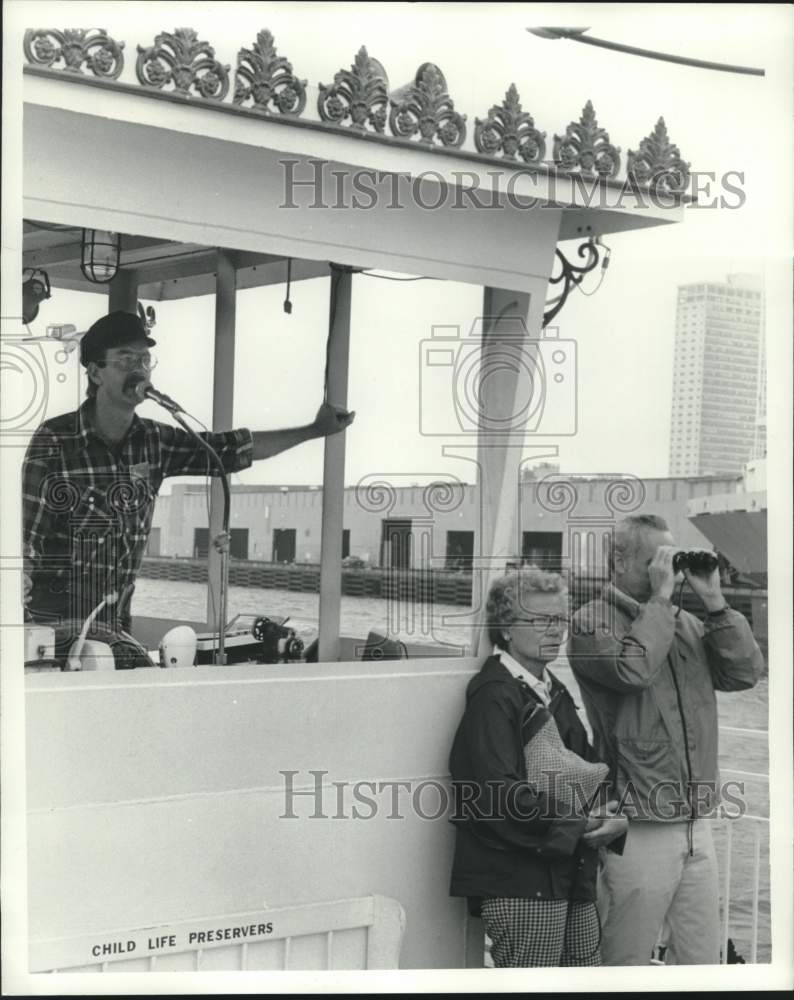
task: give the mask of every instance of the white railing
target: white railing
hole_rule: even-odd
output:
[[[733,850],[733,825],[738,822],[751,822],[753,827],[753,862],[752,925],[750,963],[757,963],[759,923],[760,872],[761,842],[761,832],[769,823],[768,818],[751,815],[746,815],[740,818],[722,820],[726,828],[726,843],[722,867],[723,875],[722,940],[723,963],[727,961],[728,949],[728,941],[730,933],[731,885]]]
[[[730,934],[731,888],[733,869],[733,834],[734,824],[748,822],[752,824],[753,834],[753,863],[751,919],[752,923],[750,963],[756,963],[758,950],[761,872],[761,846],[762,832],[765,830],[768,842],[769,818],[752,814],[745,814],[735,818],[725,818],[720,821],[725,827],[726,839],[722,864],[722,944],[723,962],[727,961],[728,941]],[[736,768],[722,767],[723,772],[753,781],[769,784],[769,774],[741,770]],[[768,739],[768,731],[728,726],[720,726],[720,732],[729,732],[741,735]]]

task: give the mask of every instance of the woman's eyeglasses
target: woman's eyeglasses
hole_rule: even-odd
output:
[[[514,620],[512,624],[515,625],[527,624],[539,631],[545,631],[553,627],[562,630],[567,630],[570,625],[570,620],[567,616],[557,615],[537,615],[533,616]]]

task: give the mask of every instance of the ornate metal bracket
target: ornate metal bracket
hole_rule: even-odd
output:
[[[571,264],[559,248],[554,252],[561,265],[561,271],[556,277],[552,276],[549,280],[549,285],[562,285],[561,291],[547,303],[548,308],[544,313],[542,326],[544,330],[563,308],[571,291],[580,285],[586,275],[596,268],[600,260],[600,245],[592,238],[578,246],[578,257],[586,258],[585,263],[580,265]],[[608,253],[604,261],[604,267],[608,259]]]
[[[154,46],[147,47],[139,46],[135,72],[141,85],[161,89],[168,84],[172,84],[176,93],[187,97],[192,86],[202,98],[222,101],[229,90],[229,66],[224,66],[214,58],[214,50],[207,42],[198,40],[197,32],[189,28],[178,28],[172,33],[161,33],[156,36]]]
[[[256,42],[251,49],[242,48],[238,53],[233,104],[242,105],[251,98],[255,110],[294,116],[301,115],[306,105],[306,80],[300,80],[294,75],[292,65],[286,58],[278,56],[272,33],[265,29],[258,33]]]
[[[431,145],[436,138],[445,146],[460,147],[466,138],[466,116],[454,111],[454,103],[447,92],[446,80],[439,67],[431,63],[423,63],[417,71],[413,85],[397,91],[391,99],[391,110],[389,116],[390,131],[396,136],[409,138],[419,133],[421,143]]]
[[[485,120],[475,119],[474,141],[478,152],[493,155],[501,151],[504,158],[514,160],[519,156],[526,163],[540,163],[545,157],[546,146],[545,139],[546,133],[536,130],[533,118],[529,113],[522,111],[519,95],[515,84],[511,84],[501,106],[492,106]]]
[[[616,175],[620,167],[620,148],[610,144],[607,131],[598,126],[592,102],[588,100],[584,108],[579,122],[572,122],[566,127],[565,136],[555,135],[553,157],[556,165],[562,170],[571,171],[578,169],[587,176],[597,175],[602,178],[609,178]]]
[[[339,124],[349,117],[351,128],[362,132],[366,131],[368,124],[376,133],[384,133],[388,98],[388,78],[381,63],[368,55],[366,48],[362,45],[350,70],[338,70],[331,86],[320,84],[317,108],[322,120]]]
[[[36,66],[51,67],[62,58],[64,62],[63,71],[80,74],[84,62],[97,78],[117,79],[123,70],[124,62],[123,52],[124,42],[119,42],[107,35],[105,29],[66,29],[62,31],[47,29],[28,29],[25,33],[23,43],[24,53],[29,63]]]
[[[627,158],[627,174],[630,179],[641,184],[647,184],[654,190],[661,193],[676,194],[684,192],[688,185],[690,174],[689,170],[690,164],[682,160],[678,147],[670,142],[664,119],[660,117],[653,132],[641,141],[638,152],[628,151]]]

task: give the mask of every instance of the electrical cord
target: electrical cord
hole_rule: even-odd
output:
[[[402,278],[378,274],[369,270],[362,270],[358,272],[365,276],[381,280],[400,282],[412,282],[429,280],[432,281],[443,280],[429,276],[422,276]]]
[[[287,259],[286,292],[286,296],[283,305],[283,310],[287,315],[291,315],[292,311],[292,303],[290,297],[292,274],[292,259],[291,257]]]
[[[174,418],[200,445],[207,453],[211,460],[221,472],[221,479],[224,495],[223,531],[227,532],[230,519],[230,491],[226,472],[220,458],[210,444],[205,440],[181,418],[181,413],[173,413]]]
[[[601,263],[601,269],[598,282],[594,288],[589,291],[585,291],[581,283],[576,284],[577,290],[586,297],[594,296],[598,291],[605,277],[606,271],[609,266],[611,254],[611,248],[600,242],[600,238],[598,238],[594,245],[600,246],[606,251]]]
[[[596,294],[600,288],[605,276],[605,268],[602,267],[598,282],[592,290],[588,291],[584,290],[581,285],[576,285],[576,287],[580,293],[586,297],[590,297]]]
[[[411,282],[429,280],[442,280],[436,278],[423,276],[403,278],[378,274],[370,270],[331,263],[330,311],[329,331],[326,343],[326,356],[323,391],[323,401],[328,403],[328,378],[330,363],[331,336],[334,329],[338,303],[338,287],[343,273],[361,274],[366,277],[382,280],[401,282]],[[290,273],[288,270],[288,283]],[[288,298],[289,296],[289,283],[288,285]]]

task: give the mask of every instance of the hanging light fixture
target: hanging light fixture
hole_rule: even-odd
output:
[[[40,302],[51,297],[50,282],[47,273],[40,269],[28,268],[23,273],[22,298],[22,322],[26,324],[32,322],[38,314]]]
[[[90,229],[82,229],[81,270],[85,278],[92,283],[106,284],[113,280],[118,272],[120,264],[121,238],[120,233]]]

